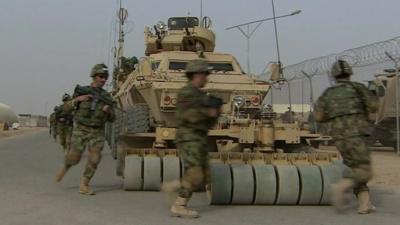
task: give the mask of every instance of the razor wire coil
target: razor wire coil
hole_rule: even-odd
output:
[[[384,41],[374,43],[343,51],[339,53],[336,53],[325,56],[310,59],[294,64],[287,66],[283,68],[283,73],[287,80],[290,81],[300,79],[305,79],[304,72],[311,76],[324,75],[328,74],[330,72],[332,64],[339,59],[343,59],[349,62],[350,65],[354,67],[363,67],[383,63],[390,60],[385,53],[386,51],[390,54],[395,58],[400,59],[400,36],[394,38]]]

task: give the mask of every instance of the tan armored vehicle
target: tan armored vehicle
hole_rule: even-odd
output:
[[[390,147],[396,148],[396,102],[395,83],[396,79],[394,70],[385,70],[386,73],[376,75],[375,80],[368,82],[368,88],[379,97],[379,108],[377,112],[373,117],[374,121],[374,129],[372,135],[373,141],[378,140],[382,145]]]
[[[262,102],[271,87],[269,83],[257,80],[250,75],[244,73],[237,60],[232,55],[214,52],[215,35],[209,28],[209,21],[206,17],[200,25],[199,19],[192,17],[174,17],[169,19],[167,25],[159,22],[152,32],[149,27],[145,29],[146,57],[141,58],[136,70],[130,74],[114,96],[119,106],[125,109],[126,113],[120,115],[113,132],[120,134],[110,145],[118,150],[118,163],[117,174],[124,177],[124,190],[138,190],[159,191],[162,182],[179,180],[184,172],[174,141],[176,130],[175,112],[177,93],[186,84],[187,80],[184,74],[186,65],[190,60],[203,58],[214,68],[209,77],[209,82],[204,90],[220,98],[224,101],[223,111],[218,123],[209,133],[209,155],[211,159],[211,187],[210,204],[329,204],[329,185],[339,179],[341,173],[340,166],[336,166],[333,162],[339,156],[333,153],[303,152],[309,148],[306,141],[320,136],[301,129],[297,123],[283,123],[275,120],[276,114],[269,108],[263,107]]]

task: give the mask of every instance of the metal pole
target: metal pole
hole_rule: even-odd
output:
[[[273,105],[273,87],[271,83],[271,89],[270,87],[271,92],[270,90],[271,96],[271,105]]]
[[[399,133],[400,127],[399,108],[399,67],[398,62],[390,53],[386,52],[384,53],[394,62],[395,66],[395,72],[396,70],[395,76],[396,80],[395,81],[395,90],[396,98],[395,96],[396,104],[396,140],[396,151],[399,156],[400,154],[400,131]]]
[[[286,81],[288,85],[288,89],[289,101],[289,111],[290,115],[289,119],[290,117],[290,122],[293,123],[294,121],[293,122],[292,112],[292,108],[291,93],[291,86],[289,81]]]
[[[301,96],[302,110],[302,117],[304,117],[304,79],[302,79],[301,82],[302,87],[301,90]]]
[[[313,87],[312,76],[303,71],[302,70],[303,75],[308,78],[309,82],[310,90],[310,114],[314,111],[313,106],[314,108],[314,96]],[[318,131],[318,129],[317,124],[315,120],[313,120],[313,125],[315,133],[319,132]]]
[[[399,72],[399,68],[398,61],[395,61],[396,75],[396,86],[395,90],[396,94],[396,137],[397,141],[396,146],[397,150],[397,154],[400,155],[400,126],[399,109]]]
[[[279,45],[278,36],[277,26],[276,21],[276,17],[274,4],[274,0],[271,0],[273,13],[273,17],[274,27],[275,33],[276,45],[277,51],[278,63],[281,64],[280,55]]]
[[[200,0],[200,22],[202,28],[203,26],[203,0]]]
[[[247,37],[246,35],[247,41],[247,71],[249,75],[251,73],[250,64],[250,25],[247,25]]]

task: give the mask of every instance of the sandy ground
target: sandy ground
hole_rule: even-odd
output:
[[[33,132],[42,131],[47,129],[49,128],[31,127],[21,127],[17,130],[12,130],[4,131],[0,131],[0,140],[2,139],[9,138],[24,134]]]
[[[371,153],[374,176],[370,183],[368,183],[372,186],[383,187],[391,189],[396,189],[400,188],[400,155],[397,155],[392,148],[384,147],[373,147]],[[336,151],[336,148],[332,146],[323,146],[319,149],[322,151]]]
[[[372,154],[372,160],[374,173],[374,177],[370,184],[374,186],[381,186],[389,188],[400,188],[400,156],[393,152],[382,152],[374,151]]]

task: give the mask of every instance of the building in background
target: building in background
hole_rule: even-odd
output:
[[[48,125],[48,121],[46,116],[37,115],[27,114],[19,114],[18,117],[19,125],[22,127],[47,127]]]

